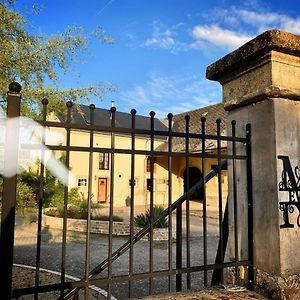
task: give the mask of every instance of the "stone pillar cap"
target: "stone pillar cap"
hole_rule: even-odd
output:
[[[266,53],[272,50],[300,57],[300,36],[279,30],[269,30],[259,35],[242,46],[236,50],[230,53],[214,63],[208,66],[206,72],[206,78],[212,80],[218,81],[225,74],[227,74],[243,65],[247,62],[256,59],[260,57]]]

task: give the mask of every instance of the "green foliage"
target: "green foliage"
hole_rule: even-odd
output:
[[[65,73],[69,71],[74,62],[81,60],[81,54],[87,50],[90,39],[98,40],[100,44],[105,43],[109,44],[113,42],[112,38],[108,35],[100,28],[96,28],[91,34],[87,34],[82,27],[71,27],[60,33],[49,36],[42,34],[33,34],[34,29],[31,25],[31,32],[28,29],[30,25],[20,12],[16,11],[12,4],[13,1],[2,1],[0,4],[0,35],[1,39],[0,52],[0,94],[5,99],[8,86],[12,81],[20,81],[23,87],[22,92],[23,97],[22,114],[29,116],[36,116],[36,110],[40,105],[41,99],[45,97],[51,99],[49,103],[49,111],[60,111],[64,106],[62,100],[71,100],[76,101],[84,99],[89,100],[94,96],[101,98],[103,94],[114,90],[114,87],[108,84],[99,83],[80,88],[74,88],[63,90],[58,87],[59,79],[59,74],[61,70]],[[46,81],[51,83],[51,86],[45,86]]]
[[[32,190],[34,194],[36,201],[38,200],[39,188],[39,184],[40,180],[38,172],[34,172],[31,170],[27,171],[27,172],[25,171],[23,172],[18,175],[18,180],[23,183],[31,187]]]
[[[84,210],[88,210],[88,201],[86,200],[80,200],[80,201],[76,203],[73,202],[71,203],[77,206],[81,209]],[[91,208],[94,209],[103,208],[103,206],[102,206],[98,203],[96,203],[92,202],[91,204]]]
[[[125,199],[126,208],[127,207],[129,207],[131,203],[131,199],[128,195]]]
[[[48,206],[57,207],[63,210],[64,204],[65,186],[61,183],[59,182],[57,178],[52,175],[51,172],[46,169],[45,181],[44,186],[44,198],[43,207],[50,207]],[[68,204],[78,205],[81,203],[82,199],[78,191],[78,188],[71,188],[68,192]],[[62,164],[66,164],[66,159],[65,155],[62,155],[59,159],[59,160]]]
[[[87,219],[87,211],[83,211],[79,209],[72,207],[68,207],[67,212],[67,218],[80,219]],[[58,217],[62,218],[64,215],[64,211],[63,207],[60,207],[56,208],[52,208],[46,211],[45,214],[49,216]]]
[[[57,182],[54,187],[54,192],[52,193],[53,189],[51,192],[52,195],[50,199],[46,198],[47,202],[48,202],[48,206],[44,203],[44,207],[49,207],[49,206],[54,207],[59,207],[63,208],[64,204],[64,191],[65,189],[63,185],[58,182]],[[82,201],[79,193],[78,192],[78,188],[72,188],[68,193],[68,204],[79,205],[81,205],[80,201]],[[48,186],[48,190],[50,188],[49,184]],[[51,186],[52,190],[53,186]]]
[[[94,220],[105,221],[109,221],[110,219],[110,217],[106,215],[96,215],[98,216],[93,216],[92,219]],[[119,216],[115,215],[113,215],[113,221],[116,222],[123,222],[123,218]]]
[[[57,207],[62,210],[64,205],[64,200],[65,186],[59,182],[57,178],[55,177],[46,169],[44,181],[43,203],[43,207]],[[18,175],[19,180],[23,183],[31,187],[34,194],[34,198],[38,201],[40,181],[39,169],[37,167],[33,170],[25,171]],[[72,188],[68,193],[68,204],[81,205],[82,199],[78,191],[78,188]],[[65,157],[64,155],[59,158],[61,163],[65,164]],[[37,166],[40,164],[37,162]]]
[[[23,214],[24,214],[27,209],[35,209],[37,205],[35,193],[32,187],[18,178],[17,184],[16,205],[16,209]],[[3,178],[4,177],[0,176],[0,201],[2,201],[3,189]]]
[[[138,215],[134,218],[135,224],[140,227],[144,227],[143,228],[150,224],[150,220],[151,216],[150,214],[150,210],[149,208],[146,212]],[[153,209],[153,219],[154,221],[158,219],[163,211],[164,211],[164,208],[160,206],[154,206]],[[158,221],[154,226],[154,228],[167,228],[169,225],[167,218],[165,217]]]
[[[18,181],[17,186],[16,205],[16,209],[22,213],[24,214],[26,209],[28,209],[36,207],[36,201],[34,193],[31,187],[24,183],[20,181]]]
[[[69,205],[67,209],[67,218],[78,219],[87,219],[88,213],[88,209],[86,203],[85,205],[77,206],[73,205]],[[52,208],[46,211],[45,214],[49,216],[58,217],[62,218],[64,216],[64,212],[63,208],[59,207],[60,208]],[[109,221],[109,216],[103,215],[97,215],[95,216],[91,215],[91,219],[93,220],[104,221]],[[114,215],[113,217],[113,221],[118,222],[123,222],[123,218],[119,216]]]
[[[39,170],[37,166],[34,170],[25,171],[18,175],[17,196],[17,209],[22,211],[26,208],[31,208],[36,206],[38,202],[39,196],[40,179]],[[44,180],[43,207],[57,207],[58,210],[63,211],[64,207],[64,200],[65,186],[61,183],[46,169],[46,174]],[[78,188],[72,188],[68,193],[68,203],[79,207],[83,209],[87,208],[87,201],[83,201],[78,191]],[[0,177],[0,201],[2,197],[3,181],[2,177]],[[59,160],[63,163],[65,163],[65,156],[61,156]],[[93,208],[99,208],[99,204],[95,204]]]

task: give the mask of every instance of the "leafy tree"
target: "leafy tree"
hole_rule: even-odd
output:
[[[12,0],[0,2],[0,95],[5,99],[8,86],[12,81],[19,81],[22,85],[22,92],[23,98],[22,115],[35,116],[40,105],[41,99],[45,97],[51,100],[48,107],[50,111],[60,111],[64,109],[63,100],[81,101],[82,99],[89,100],[94,96],[102,98],[105,92],[113,91],[114,87],[108,84],[94,84],[80,88],[62,89],[58,88],[59,78],[59,71],[68,72],[73,62],[88,48],[88,42],[91,37],[95,38],[101,43],[113,43],[112,38],[104,33],[100,28],[96,28],[93,33],[87,35],[83,28],[77,27],[68,28],[65,32],[58,34],[49,36],[43,35],[35,35],[28,31],[29,24],[19,11],[15,11]],[[46,86],[46,82],[51,82],[52,86]]]

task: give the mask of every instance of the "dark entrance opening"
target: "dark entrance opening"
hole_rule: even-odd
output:
[[[189,185],[188,189],[190,189],[192,187],[202,179],[202,173],[198,168],[194,167],[190,167],[188,170],[189,174]],[[189,199],[192,200],[194,200],[203,201],[204,195],[204,191],[203,187],[202,187],[192,194]],[[183,175],[184,183],[184,192],[186,192],[187,188],[187,170],[185,170]]]

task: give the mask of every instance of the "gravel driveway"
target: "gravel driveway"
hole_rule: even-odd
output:
[[[35,266],[36,238],[36,223],[25,224],[18,218],[15,235],[15,245],[14,262],[20,264],[30,265]],[[84,276],[86,251],[85,234],[68,232],[68,240],[66,250],[66,274],[81,278]],[[61,267],[61,250],[62,252],[61,240],[62,232],[58,230],[54,230],[44,229],[42,235],[41,262],[41,268],[48,269],[59,272]],[[196,216],[191,216],[191,231],[190,248],[191,266],[199,265],[203,264],[203,240],[201,229],[202,220]],[[108,237],[104,235],[99,235],[91,234],[90,251],[90,269],[91,269],[108,257]],[[149,269],[149,241],[140,241],[134,245],[134,273],[147,272]],[[168,246],[167,242],[154,242],[154,270],[160,270],[167,269],[168,265]],[[208,237],[208,263],[214,262],[218,240],[217,233],[217,220],[208,218],[208,225],[209,230]],[[124,275],[128,274],[129,257],[128,252],[116,260],[113,264],[113,275]],[[134,297],[142,297],[148,295],[149,279],[141,280],[133,282]],[[112,292],[113,296],[119,299],[128,299],[128,283],[119,283],[112,286]],[[168,277],[154,278],[154,290],[156,294],[168,292]],[[191,278],[192,288],[202,288],[203,274],[199,272],[191,274]],[[128,237],[113,237],[113,250],[115,250],[124,244],[128,239]],[[173,242],[173,264],[175,267],[175,250],[176,244]],[[186,242],[184,238],[183,245],[183,254],[185,259],[186,249]],[[101,276],[106,277],[108,272],[105,270]],[[102,286],[102,290],[106,290],[107,286]]]

